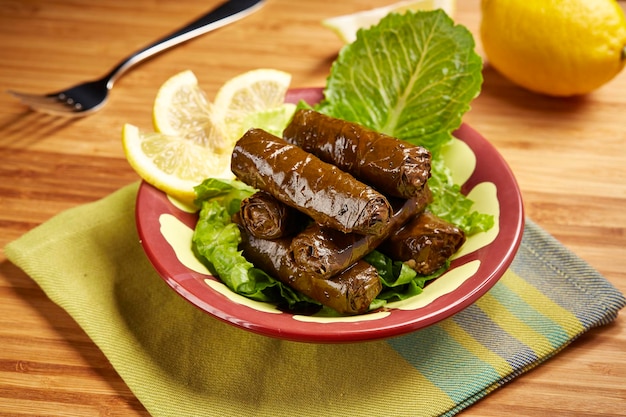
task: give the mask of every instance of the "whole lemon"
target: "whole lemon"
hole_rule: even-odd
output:
[[[554,96],[569,96],[586,94],[608,82],[622,70],[626,61],[626,20],[623,12],[616,0],[482,0],[482,17],[480,34],[486,56],[492,66],[511,81],[531,91]]]

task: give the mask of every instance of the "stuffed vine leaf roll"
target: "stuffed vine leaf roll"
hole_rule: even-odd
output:
[[[316,278],[296,266],[289,254],[290,238],[286,237],[272,240],[260,239],[249,234],[243,227],[241,233],[242,240],[240,247],[243,251],[243,255],[256,266],[285,284],[316,301],[335,310],[341,314],[350,315],[362,314],[367,312],[371,303],[381,291],[382,287],[377,271],[374,267],[363,261],[355,263],[329,279],[322,279]]]
[[[384,227],[379,235],[361,235],[354,233],[343,233],[331,228],[325,227],[318,224],[311,224],[301,232],[295,235],[291,244],[291,252],[294,260],[299,267],[319,278],[324,278],[335,274],[363,257],[374,249],[404,224],[424,210],[431,200],[431,194],[429,188],[425,187],[419,195],[411,199],[396,202],[397,207],[388,224]]]
[[[242,224],[246,228],[249,233],[258,238],[269,239],[274,239],[295,233],[298,229],[303,221],[306,221],[306,217],[297,210],[279,201],[269,194],[263,191],[259,191],[246,199],[242,200],[240,210]]]
[[[305,213],[318,223],[345,232],[355,232],[363,234],[376,234],[388,223],[391,212],[391,207],[385,196],[331,164],[325,163],[313,155],[261,129],[250,129],[239,139],[234,148],[231,160],[231,170],[240,180],[253,187],[268,192],[280,201]]]
[[[415,195],[423,188],[430,176],[431,168],[431,153],[426,149],[369,129],[358,124],[331,117],[309,109],[299,109],[294,115],[290,123],[283,132],[284,139],[288,142],[294,144],[315,155],[324,161],[335,165],[388,196],[409,198]]]
[[[457,227],[429,212],[424,212],[409,222],[390,236],[387,240],[380,245],[379,250],[394,259],[403,261],[421,275],[429,275],[442,267],[451,256],[458,251],[465,241],[466,237],[463,231]]]

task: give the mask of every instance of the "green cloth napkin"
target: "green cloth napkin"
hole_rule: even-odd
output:
[[[137,184],[132,184],[101,200],[66,211],[6,246],[5,255],[34,279],[53,301],[66,310],[96,343],[147,410],[154,416],[428,416],[455,414],[507,382],[551,357],[588,329],[612,321],[626,304],[625,297],[599,274],[529,220],[519,252],[510,270],[485,296],[455,316],[420,331],[384,341],[346,344],[312,344],[285,341],[257,335],[226,324],[198,310],[169,288],[152,267],[141,248],[135,227],[134,212]]]

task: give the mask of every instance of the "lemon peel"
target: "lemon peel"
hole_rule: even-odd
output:
[[[587,94],[605,84],[621,72],[625,63],[624,54],[626,43],[626,20],[619,4],[614,0],[483,0],[481,5],[482,13],[480,35],[487,60],[499,72],[514,83],[531,91],[552,96],[570,96]]]
[[[234,177],[230,170],[230,153],[216,153],[211,148],[197,144],[181,136],[169,135],[158,132],[141,132],[137,126],[125,124],[122,130],[122,144],[127,159],[132,168],[147,182],[171,196],[187,204],[192,204],[195,197],[194,187],[208,177],[232,179]]]

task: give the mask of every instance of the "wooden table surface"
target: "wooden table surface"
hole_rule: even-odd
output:
[[[219,1],[92,0],[0,0],[0,247],[62,211],[103,197],[138,178],[124,158],[120,140],[121,127],[126,121],[146,129],[151,129],[151,106],[158,87],[170,76],[186,68],[194,71],[210,98],[228,78],[256,67],[276,68],[293,74],[293,87],[322,86],[342,42],[318,23],[323,18],[392,3],[388,0],[269,0],[261,10],[237,23],[191,41],[136,68],[117,83],[105,108],[95,115],[73,121],[29,112],[3,90],[10,88],[33,92],[50,92],[102,74],[127,54],[210,9]],[[483,90],[464,119],[496,146],[515,172],[523,194],[527,215],[602,273],[611,282],[626,294],[626,71],[589,96],[570,99],[548,98],[520,90],[485,64]],[[37,285],[0,253],[0,415],[109,416],[136,416],[148,414],[101,353],[70,316],[48,299]],[[589,332],[545,364],[513,381],[462,413],[468,416],[609,416],[626,415],[626,318],[623,313],[614,323]],[[459,0],[455,19],[475,33],[478,53],[484,55],[478,34],[480,19],[479,0]]]

